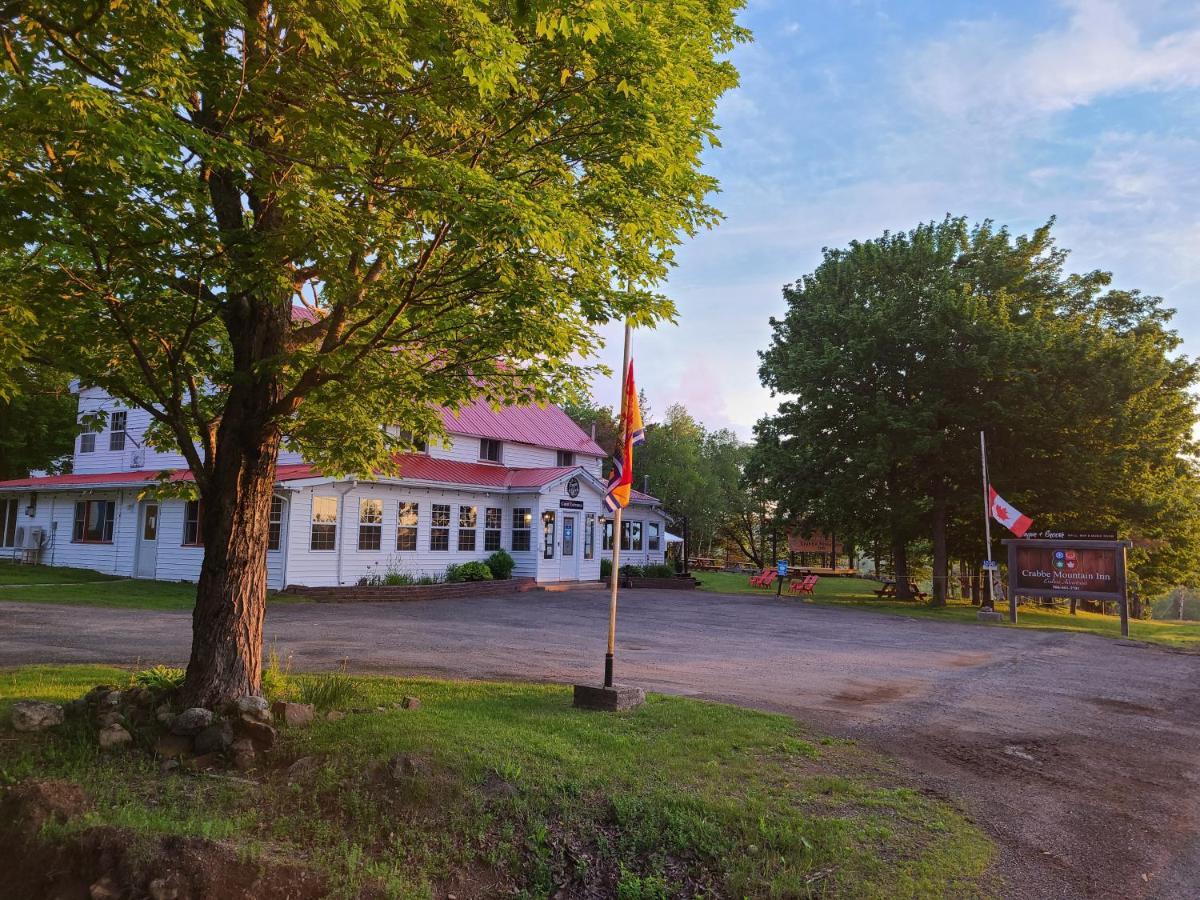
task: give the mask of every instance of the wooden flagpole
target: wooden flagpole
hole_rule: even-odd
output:
[[[613,674],[620,565],[619,561],[622,532],[622,507],[618,505],[613,518],[612,559],[612,568],[610,576],[610,604],[607,649],[605,661],[604,687],[609,688],[613,687]],[[628,431],[627,412],[627,384],[631,347],[631,337],[632,329],[627,320],[625,327],[623,359],[621,372],[620,427],[621,452],[623,455]]]
[[[981,429],[980,436],[982,471],[985,531],[986,541],[986,557],[988,565],[986,573],[988,592],[987,606],[994,610],[993,581],[993,572],[991,568],[992,558],[992,549],[990,533],[990,521],[991,515],[985,439],[984,433]]]

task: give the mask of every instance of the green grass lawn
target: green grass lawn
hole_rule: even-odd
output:
[[[168,582],[120,578],[84,569],[37,566],[0,562],[0,601],[44,603],[130,609],[176,610],[190,611],[194,605],[196,587],[194,583]],[[310,602],[303,598],[271,592],[267,599],[273,603]]]
[[[970,897],[994,895],[997,887],[987,873],[994,847],[979,830],[948,804],[911,788],[889,762],[849,742],[811,735],[787,717],[687,699],[651,696],[644,707],[625,714],[574,711],[567,687],[338,676],[275,676],[270,682],[285,693],[341,695],[339,705],[372,710],[282,733],[278,767],[302,756],[317,756],[320,765],[291,786],[279,770],[247,773],[247,781],[160,774],[154,761],[139,752],[100,753],[83,722],[69,720],[56,735],[0,739],[0,784],[31,778],[66,778],[83,784],[95,804],[80,822],[43,831],[43,840],[68,840],[74,831],[100,824],[130,828],[133,843],[165,835],[190,835],[231,842],[253,859],[302,859],[328,877],[334,896],[352,896],[368,888],[396,898],[512,892],[525,897],[549,896],[560,887],[632,900],[696,895],[743,897]],[[5,708],[13,698],[72,699],[98,683],[124,684],[129,673],[99,667],[34,667],[0,673],[0,731],[7,728]],[[398,753],[419,761],[414,776],[386,784],[366,773]],[[421,709],[401,710],[390,705],[406,694],[420,697]],[[322,691],[329,679],[345,679],[336,691]]]
[[[872,592],[879,587],[877,582],[853,578],[822,578],[816,586],[813,599],[804,598],[803,602],[834,606],[863,608],[878,612],[998,627],[1012,627],[1006,622],[1002,625],[980,622],[976,615],[979,607],[953,600],[946,608],[932,608],[924,603],[877,599]],[[1018,608],[1018,628],[1083,632],[1117,638],[1121,637],[1119,617],[1081,611],[1072,616],[1066,608],[1042,608],[1026,604]],[[1130,620],[1130,635],[1133,639],[1185,649],[1200,650],[1200,622],[1180,622],[1165,620]],[[702,590],[725,593],[769,594],[765,589],[748,586],[748,576],[722,572],[696,572]],[[999,603],[996,608],[1007,615],[1007,604]]]

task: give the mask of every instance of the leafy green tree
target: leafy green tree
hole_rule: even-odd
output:
[[[25,365],[17,365],[6,373],[11,389],[7,396],[0,396],[0,480],[24,477],[34,470],[57,472],[68,466],[77,430],[75,397],[70,393],[66,378]]]
[[[1054,246],[1050,222],[1027,237],[950,218],[826,253],[816,271],[784,289],[789,312],[777,322],[760,370],[764,384],[784,397],[779,414],[759,422],[756,470],[771,483],[788,516],[854,536],[861,544],[881,533],[889,540],[900,594],[906,592],[908,548],[925,535],[932,544],[935,604],[944,603],[951,554],[978,558],[982,554],[979,431],[988,432],[990,477],[1008,499],[1043,523],[1066,527],[1112,527],[1156,539],[1161,549],[1136,553],[1130,561],[1147,591],[1196,566],[1195,514],[1186,507],[1198,484],[1191,462],[1195,365],[1176,353],[1179,341],[1158,298],[1111,289],[1108,273],[1064,274],[1066,251]]]
[[[6,287],[4,349],[84,378],[155,417],[154,441],[184,452],[202,498],[204,548],[184,700],[208,704],[260,689],[268,512],[279,447],[294,447],[329,474],[389,468],[396,444],[379,426],[388,421],[414,433],[440,433],[434,404],[456,406],[479,395],[496,402],[534,402],[572,392],[601,323],[620,317],[648,327],[674,312],[658,291],[678,241],[715,222],[718,213],[705,201],[715,182],[700,171],[700,153],[715,140],[714,104],[737,78],[724,56],[744,34],[733,21],[740,0],[656,0],[631,6],[621,0],[426,0],[337,3],[212,0],[118,4],[44,0],[3,6],[4,73],[0,82],[0,149],[6,176],[0,184],[0,272]]]

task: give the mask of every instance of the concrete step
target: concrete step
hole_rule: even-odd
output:
[[[549,592],[562,592],[576,590],[601,590],[605,588],[605,584],[600,581],[565,581],[561,582],[548,582],[542,583],[537,586],[537,590]]]

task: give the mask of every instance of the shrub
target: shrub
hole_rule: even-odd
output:
[[[185,676],[185,670],[161,665],[156,666],[134,673],[130,679],[133,685],[147,688],[158,691],[173,691],[182,686]]]
[[[301,702],[310,704],[322,711],[346,706],[359,695],[359,684],[346,673],[347,660],[343,660],[341,670],[317,675],[306,676],[299,680],[299,698]]]
[[[447,567],[445,581],[453,583],[494,580],[490,568],[483,562],[475,561],[458,564],[453,564]]]
[[[620,570],[622,577],[642,577],[644,573],[642,567],[638,565],[630,564],[622,566]]]
[[[262,672],[261,681],[261,691],[263,696],[269,700],[290,698],[293,692],[293,687],[290,675],[292,659],[290,654],[286,660],[286,664],[282,664],[276,647],[272,642],[268,655],[268,661]]]
[[[602,578],[606,578],[612,575],[612,563],[610,559],[605,558],[601,559],[600,568],[600,574]]]
[[[660,563],[656,564],[649,564],[643,567],[643,576],[650,578],[672,578],[675,574],[675,569],[672,565],[665,563]]]
[[[509,553],[501,549],[496,551],[489,556],[485,562],[493,577],[498,580],[505,580],[511,578],[515,565],[515,561]]]

